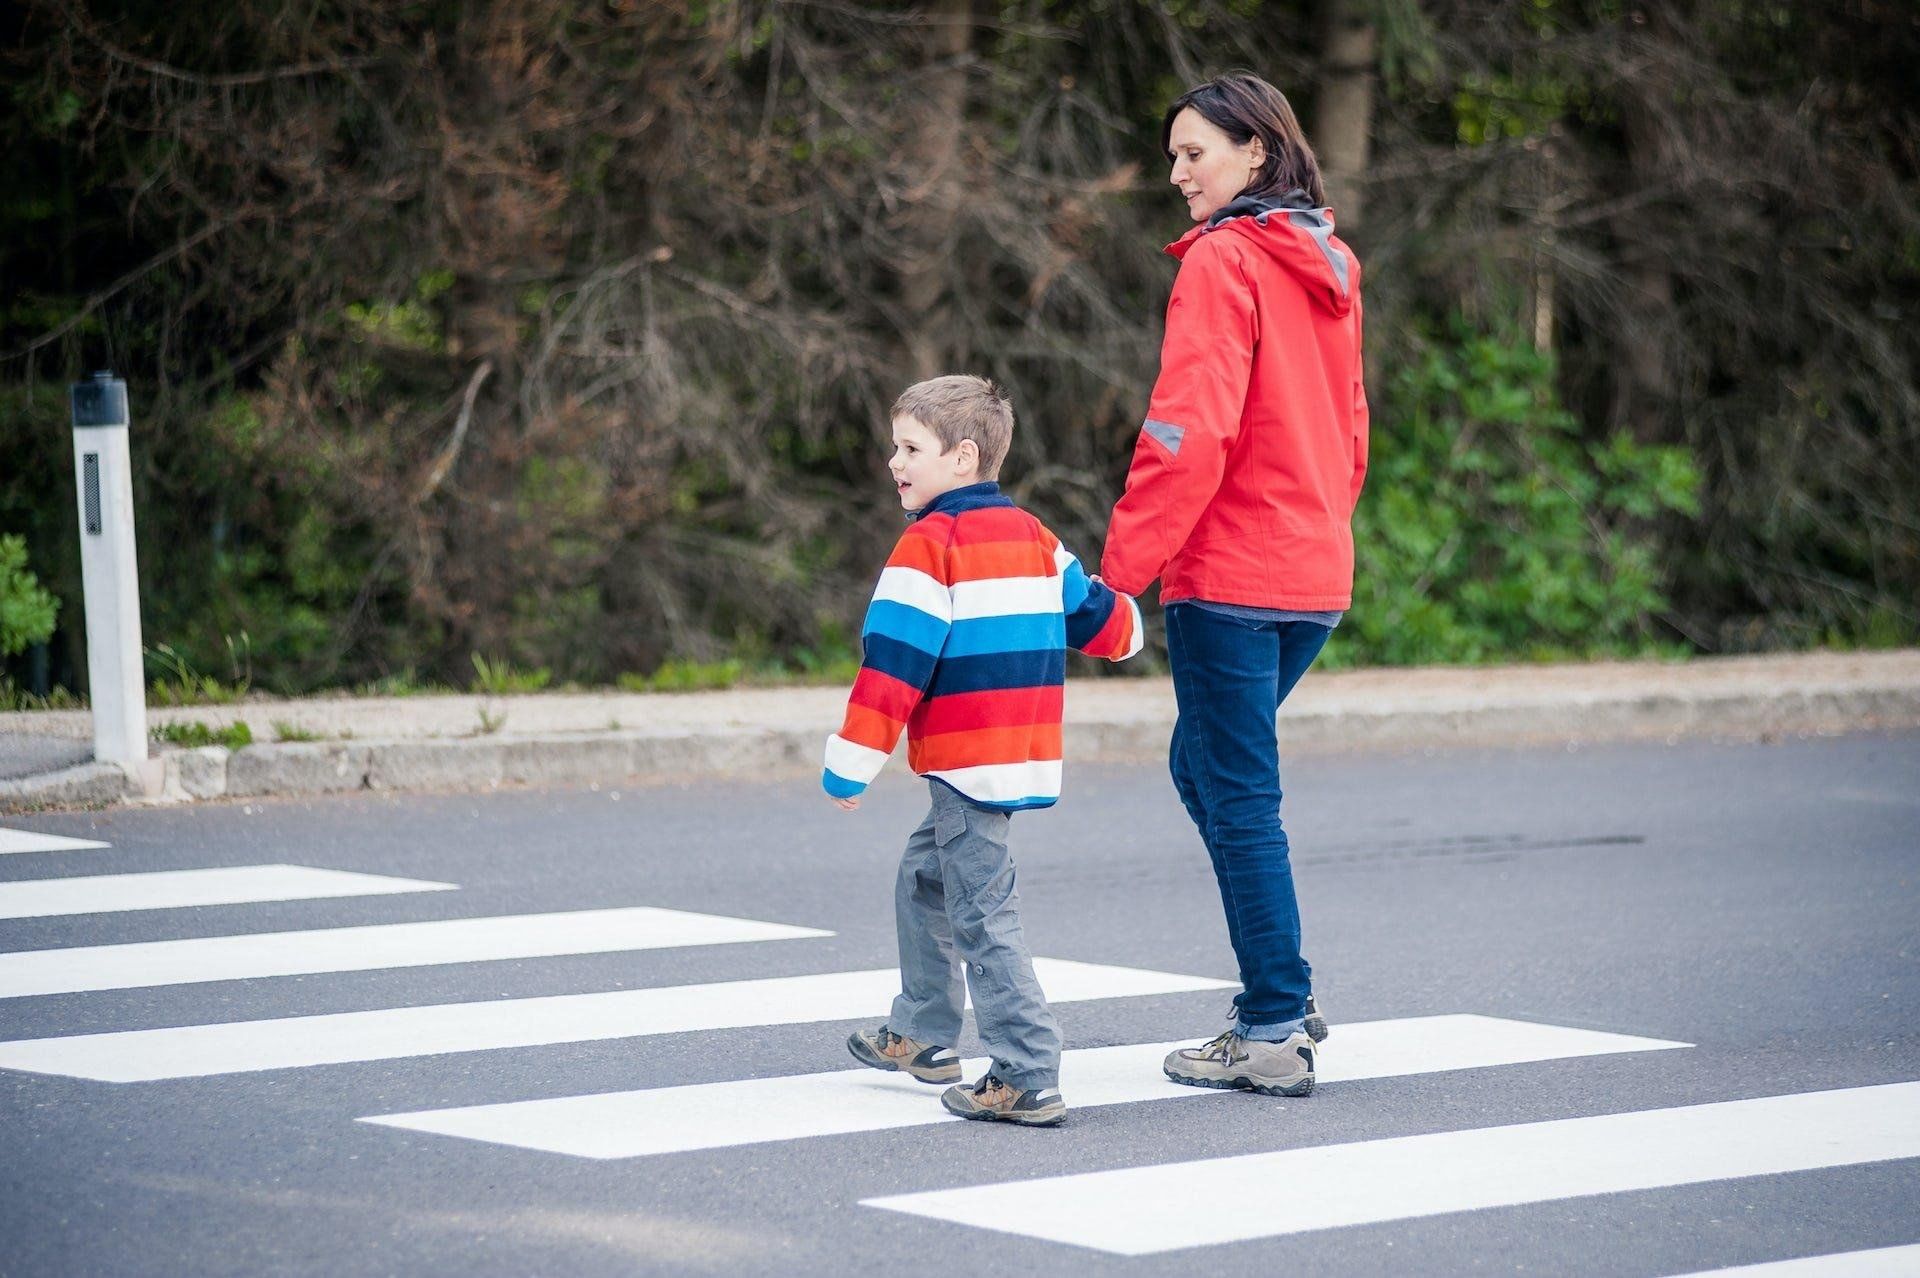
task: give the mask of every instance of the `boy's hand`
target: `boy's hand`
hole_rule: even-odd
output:
[[[842,810],[851,812],[857,810],[860,806],[860,798],[842,798],[829,796],[831,802]]]

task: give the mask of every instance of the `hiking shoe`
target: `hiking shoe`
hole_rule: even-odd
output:
[[[1330,1035],[1326,1018],[1319,1012],[1315,996],[1310,993],[1307,997],[1305,1009],[1304,1030],[1314,1043],[1321,1043]]]
[[[879,1070],[905,1072],[917,1080],[931,1084],[955,1083],[961,1079],[961,1062],[952,1048],[923,1044],[892,1032],[885,1024],[874,1030],[855,1032],[847,1041],[849,1052],[863,1064]]]
[[[1267,1095],[1302,1097],[1310,1095],[1315,1083],[1315,1044],[1306,1033],[1296,1032],[1280,1043],[1248,1040],[1229,1030],[1199,1047],[1178,1049],[1166,1056],[1163,1069],[1169,1079],[1180,1084],[1212,1088],[1249,1090]]]
[[[1058,1088],[1049,1088],[1017,1091],[989,1072],[970,1088],[963,1085],[950,1087],[941,1095],[942,1104],[949,1112],[967,1119],[1010,1122],[1032,1126],[1051,1126],[1061,1124],[1066,1119],[1067,1109]]]

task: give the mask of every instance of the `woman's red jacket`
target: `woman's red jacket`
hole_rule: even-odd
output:
[[[1197,227],[1165,250],[1182,261],[1168,306],[1160,370],[1126,483],[1107,530],[1100,575],[1115,591],[1138,596],[1159,577],[1162,602],[1193,599],[1285,610],[1328,611],[1350,607],[1353,572],[1352,513],[1363,483],[1368,451],[1368,410],[1363,384],[1359,264],[1336,236],[1328,210],[1241,199],[1208,227]]]

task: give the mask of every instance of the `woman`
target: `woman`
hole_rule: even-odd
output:
[[[1169,754],[1174,784],[1204,840],[1217,878],[1242,984],[1231,1029],[1200,1047],[1177,1050],[1166,1059],[1165,1071],[1175,1082],[1303,1097],[1313,1088],[1315,1044],[1327,1034],[1312,997],[1281,809],[1275,713],[1350,605],[1353,564],[1351,517],[1366,467],[1368,414],[1363,385],[1358,262],[1333,231],[1317,163],[1283,94],[1256,76],[1236,73],[1193,87],[1167,109],[1161,139],[1195,227],[1165,250],[1181,262],[1167,310],[1161,367],[1127,481],[1108,528],[1101,575],[1112,588],[1135,596],[1159,578],[1179,714]]]

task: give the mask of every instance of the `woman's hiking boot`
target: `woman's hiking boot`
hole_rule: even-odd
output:
[[[1175,1083],[1212,1088],[1249,1090],[1268,1095],[1303,1097],[1311,1093],[1315,1082],[1315,1044],[1305,1032],[1296,1032],[1281,1042],[1250,1041],[1229,1030],[1199,1047],[1178,1049],[1165,1057],[1164,1072]]]
[[[1032,1126],[1053,1126],[1064,1122],[1068,1110],[1058,1088],[1042,1088],[1018,1091],[988,1072],[975,1086],[951,1086],[941,1095],[942,1104],[950,1112],[966,1119],[1009,1122]]]
[[[847,1041],[849,1052],[863,1064],[879,1070],[905,1072],[917,1080],[931,1084],[957,1083],[961,1078],[960,1062],[953,1048],[923,1044],[895,1033],[883,1025],[874,1030],[854,1032]]]
[[[1314,1043],[1322,1043],[1329,1035],[1328,1023],[1320,1012],[1314,995],[1310,993],[1307,997],[1305,1008],[1304,1030]]]

